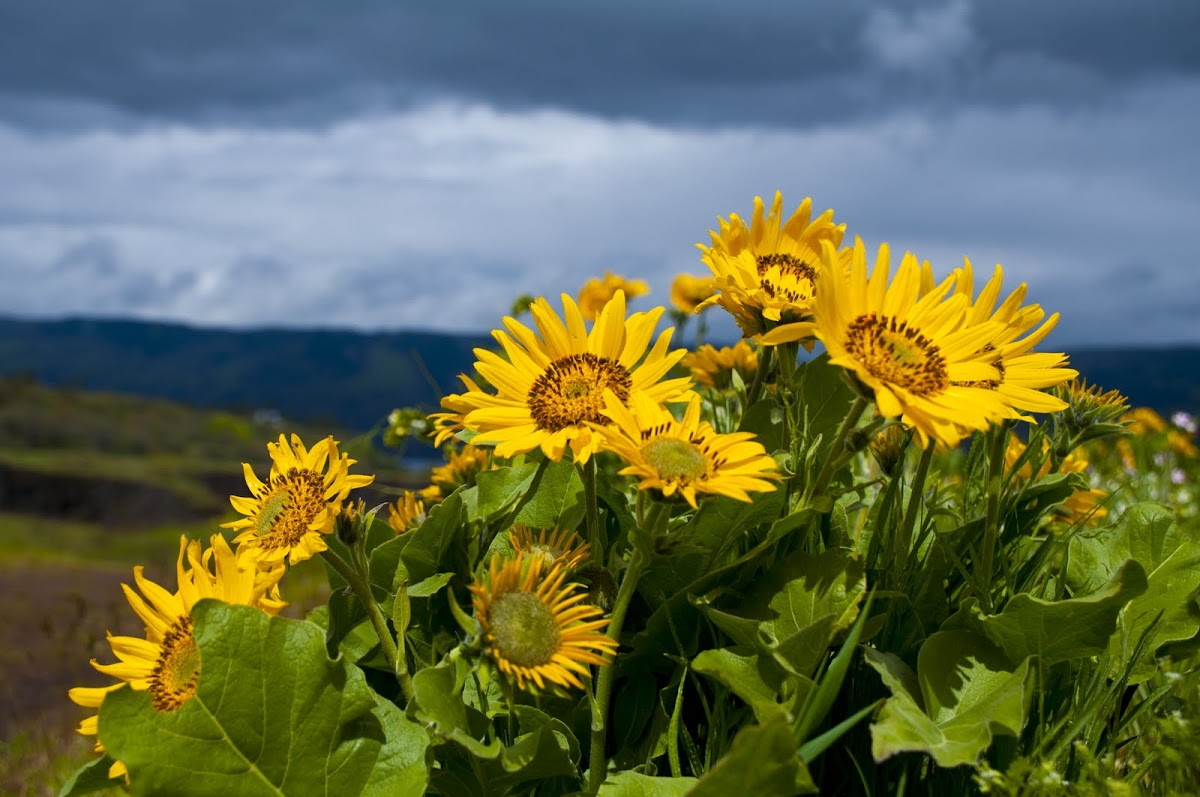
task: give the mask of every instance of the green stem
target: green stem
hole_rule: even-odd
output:
[[[761,349],[754,377],[747,395],[746,406],[743,410],[748,410],[758,399],[767,376],[772,364],[773,348],[765,348]]]
[[[379,639],[384,656],[398,679],[406,700],[411,700],[413,696],[413,689],[406,662],[401,663],[395,641],[387,626],[387,621],[374,597],[368,582],[356,569],[347,563],[331,548],[321,552],[322,557],[341,575],[358,597]]]
[[[585,494],[586,525],[592,556],[602,558],[598,560],[603,561],[604,550],[599,537],[599,522],[596,484],[597,474],[596,457],[592,456],[580,468]]]
[[[909,500],[897,541],[895,553],[895,562],[899,568],[904,569],[909,558],[917,516],[923,502],[924,485],[930,468],[935,446],[932,441],[922,452],[915,475],[911,484]]]
[[[607,774],[608,760],[606,755],[607,717],[615,673],[615,654],[613,659],[600,667],[596,682],[595,700],[592,707],[591,738],[590,742],[588,792],[593,795],[597,793]],[[641,576],[649,562],[649,558],[636,546],[632,546],[629,565],[622,578],[607,631],[609,637],[618,643],[629,605]],[[658,501],[651,510],[648,525],[656,537],[664,531],[670,516],[670,506]]]
[[[866,399],[860,396],[856,398],[840,426],[821,470],[810,494],[814,496],[821,495],[827,489],[835,471],[842,463],[846,440],[869,403]]]
[[[979,584],[982,591],[981,599],[989,613],[992,609],[991,590],[992,573],[999,523],[1000,499],[1003,485],[1005,464],[1004,457],[1007,446],[1009,431],[1008,422],[1001,422],[992,429],[991,447],[989,453],[985,524],[979,566]]]

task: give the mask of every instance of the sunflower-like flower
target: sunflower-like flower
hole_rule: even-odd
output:
[[[588,665],[604,665],[606,656],[615,653],[619,643],[600,632],[610,623],[599,608],[582,602],[588,596],[579,583],[564,583],[568,571],[559,563],[545,571],[545,558],[518,553],[513,559],[492,558],[484,582],[471,585],[475,616],[480,626],[483,651],[501,672],[515,681],[517,688],[535,691],[546,688],[547,682],[564,687],[584,688],[579,676],[589,674]]]
[[[714,279],[710,277],[698,277],[681,272],[674,280],[671,287],[671,300],[674,306],[682,313],[689,314],[696,312],[697,308],[708,299],[715,295]]]
[[[465,427],[480,433],[471,441],[477,445],[495,444],[495,456],[507,458],[539,448],[552,460],[560,461],[569,446],[578,462],[584,462],[599,448],[593,425],[609,423],[603,414],[605,389],[611,390],[623,402],[643,391],[655,402],[676,400],[688,390],[690,379],[663,379],[686,352],[683,348],[668,353],[672,329],[663,330],[648,353],[646,351],[663,307],[625,317],[624,293],[618,290],[588,333],[578,307],[570,297],[563,294],[564,318],[559,317],[544,298],[537,299],[530,307],[539,335],[511,317],[503,319],[507,331],[493,331],[509,359],[484,349],[476,349],[476,370],[498,389],[495,395],[476,390],[462,395],[463,403],[473,408],[463,419]]]
[[[971,385],[997,391],[1012,409],[1011,416],[1020,418],[1020,411],[1037,412],[1060,412],[1068,406],[1062,399],[1042,390],[1063,384],[1078,376],[1078,372],[1067,367],[1067,354],[1031,351],[1058,324],[1059,316],[1056,312],[1042,323],[1045,313],[1038,304],[1022,306],[1028,286],[1023,282],[997,307],[1003,279],[1002,267],[997,265],[993,275],[973,301],[964,319],[965,326],[974,326],[985,323],[997,323],[1001,325],[997,334],[983,345],[981,351],[989,353],[988,359],[998,370],[997,379],[977,382]],[[974,277],[970,260],[964,258],[964,266],[954,272],[956,293],[973,299]]]
[[[702,251],[701,259],[714,274],[714,286],[720,293],[700,304],[701,308],[718,303],[734,316],[745,337],[763,335],[764,346],[809,338],[812,334],[811,322],[817,271],[821,268],[823,244],[840,245],[844,235],[844,225],[833,224],[833,211],[829,210],[813,219],[811,198],[806,198],[787,220],[783,219],[781,193],[777,192],[769,213],[764,218],[764,202],[756,196],[750,227],[736,214],[730,214],[729,222],[719,217],[719,232],[710,231],[711,246],[697,245]]]
[[[752,500],[749,493],[776,490],[772,481],[779,478],[775,462],[751,433],[718,434],[700,415],[700,396],[692,392],[682,420],[678,420],[666,409],[644,396],[635,397],[632,408],[627,408],[610,392],[604,413],[614,425],[597,429],[603,438],[605,448],[618,454],[628,464],[619,474],[637,477],[639,490],[655,490],[667,499],[679,494],[693,508],[697,507],[697,493],[721,495],[748,502]]]
[[[463,428],[463,416],[473,408],[463,401],[463,394],[448,394],[441,399],[440,404],[447,411],[443,412],[431,413],[428,417],[431,427],[429,434],[433,439],[434,445],[439,447]],[[467,392],[484,392],[477,382],[464,374],[459,374],[458,378],[463,384]]]
[[[388,504],[388,524],[398,535],[416,528],[422,524],[427,516],[425,504],[414,492],[404,491],[396,501]]]
[[[480,448],[468,443],[459,451],[449,451],[446,464],[434,467],[431,473],[431,485],[421,491],[421,496],[426,502],[433,503],[441,502],[459,487],[473,485],[479,473],[490,468],[489,453],[486,448]]]
[[[1167,430],[1167,421],[1158,413],[1150,407],[1137,407],[1122,415],[1121,420],[1132,434],[1139,435],[1162,433]]]
[[[590,544],[583,542],[575,531],[567,529],[539,530],[535,538],[533,529],[519,523],[511,528],[509,537],[513,550],[529,557],[542,556],[545,561],[545,568],[560,565],[565,571],[571,571],[587,560],[590,554]]]
[[[617,291],[622,291],[627,300],[647,294],[650,286],[642,279],[630,279],[607,270],[603,279],[591,279],[581,288],[578,298],[579,309],[585,319],[591,321],[596,319],[602,309],[615,295]]]
[[[232,507],[246,517],[221,526],[242,531],[233,541],[238,544],[239,561],[256,560],[264,569],[286,559],[293,565],[328,548],[322,536],[332,532],[342,504],[352,489],[371,484],[374,475],[349,475],[349,467],[356,462],[337,450],[337,442],[329,436],[308,451],[297,435],[293,435],[289,445],[282,433],[278,442],[267,445],[273,463],[266,481],[260,481],[249,464],[243,463],[244,474],[252,497],[231,497]]]
[[[200,599],[211,598],[233,604],[257,607],[269,615],[277,614],[286,604],[279,595],[278,583],[284,572],[282,564],[267,572],[253,567],[239,568],[235,554],[220,534],[211,537],[210,547],[201,553],[201,543],[182,537],[177,563],[177,590],[174,594],[144,577],[142,566],[134,567],[134,577],[140,596],[129,585],[121,584],[131,608],[145,624],[146,638],[108,635],[107,641],[118,662],[104,665],[92,660],[92,666],[100,672],[118,679],[114,684],[98,687],[78,687],[70,690],[69,698],[78,705],[96,710],[96,714],[85,719],[78,728],[79,733],[92,736],[97,735],[99,710],[107,694],[127,684],[136,691],[149,691],[154,709],[163,712],[177,710],[194,695],[200,672],[199,652],[192,636],[191,610]],[[125,765],[118,760],[110,767],[109,778],[127,776]],[[97,741],[96,752],[104,752],[103,746]]]
[[[1117,390],[1105,390],[1096,385],[1088,385],[1086,380],[1075,379],[1055,389],[1054,394],[1066,403],[1062,417],[1068,429],[1077,434],[1092,427],[1112,423],[1128,410],[1128,399]]]
[[[970,430],[985,429],[994,421],[1010,416],[1010,408],[1001,393],[980,384],[997,381],[1001,375],[982,348],[1001,333],[1003,325],[991,320],[967,327],[963,322],[970,303],[962,293],[947,297],[954,284],[954,277],[947,278],[933,291],[920,297],[920,266],[913,255],[905,254],[894,280],[889,283],[889,249],[881,245],[872,274],[868,276],[865,250],[860,239],[852,249],[852,269],[849,275],[839,274],[840,256],[832,244],[824,244],[823,268],[818,277],[820,300],[816,307],[816,334],[828,350],[831,362],[852,372],[862,386],[871,394],[880,415],[890,418],[899,416],[906,425],[914,429],[924,448],[933,440],[953,446]]]
[[[713,389],[723,390],[731,387],[733,373],[737,372],[745,384],[749,384],[753,379],[758,366],[758,355],[754,348],[742,340],[738,340],[733,347],[716,348],[709,344],[704,344],[693,352],[689,352],[681,361],[682,365],[688,368],[694,381],[701,386]]]
[[[1090,488],[1073,492],[1057,510],[1058,519],[1070,524],[1080,523],[1094,525],[1107,515],[1107,510],[1102,504],[1109,494],[1101,490]],[[1090,462],[1077,450],[1064,457],[1060,464],[1057,472],[1065,474],[1086,473]],[[1012,470],[1028,448],[1014,433],[1009,439],[1005,454],[1006,468]],[[1043,439],[1043,460],[1036,475],[1036,479],[1042,479],[1051,474],[1051,459],[1048,455],[1050,445],[1048,440]],[[1031,462],[1027,459],[1016,473],[1019,478],[1026,481],[1035,478]]]

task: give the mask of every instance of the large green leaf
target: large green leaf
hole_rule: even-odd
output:
[[[586,510],[584,499],[584,487],[576,466],[571,462],[564,460],[559,462],[552,462],[546,467],[536,491],[519,511],[514,519],[514,523],[523,524],[535,529],[566,528],[573,529],[582,519]]]
[[[692,669],[723,684],[751,707],[758,722],[763,723],[780,714],[787,714],[787,709],[778,701],[784,674],[771,659],[760,655],[755,651],[742,648],[724,648],[703,651],[692,661]]]
[[[684,797],[697,782],[696,778],[686,777],[651,777],[630,770],[626,770],[609,776],[601,786],[598,793],[602,797]]]
[[[802,413],[800,430],[806,443],[805,448],[809,448],[819,435],[823,441],[814,453],[814,460],[821,463],[827,455],[841,423],[855,398],[853,393],[842,377],[843,369],[830,364],[828,354],[824,354],[799,366],[796,375],[796,389]]]
[[[1023,727],[1033,687],[1031,659],[1013,668],[1001,650],[979,634],[963,629],[937,632],[924,642],[918,656],[918,671],[915,676],[898,657],[869,648],[865,649],[865,658],[892,692],[871,728],[873,757],[878,762],[905,750],[930,754],[939,766],[948,767],[976,762],[997,734],[1017,736]]]
[[[430,738],[421,726],[406,717],[403,711],[390,702],[381,701],[377,707],[377,713],[383,723],[386,741],[379,754],[377,763],[363,792],[361,797],[393,797],[397,795],[418,795],[424,792],[429,780],[429,762],[426,757]]]
[[[477,476],[478,500],[476,508],[478,519],[489,522],[516,504],[532,483],[538,468],[538,462],[527,462],[519,466],[501,468],[482,472]]]
[[[723,797],[734,794],[745,794],[757,797],[788,797],[817,791],[805,764],[798,756],[796,741],[787,719],[780,714],[766,724],[745,726],[739,731],[730,748],[687,794],[691,797]]]
[[[445,738],[455,741],[473,755],[480,758],[493,759],[500,755],[502,744],[498,739],[488,743],[481,741],[489,722],[483,714],[464,703],[462,694],[468,667],[461,659],[425,668],[412,677],[415,701],[409,707],[408,712],[429,725],[432,731]]]
[[[1132,678],[1136,684],[1154,673],[1154,651],[1163,644],[1192,638],[1200,629],[1200,614],[1195,604],[1200,585],[1200,539],[1195,532],[1180,527],[1169,510],[1156,504],[1142,503],[1130,508],[1115,526],[1089,535],[1077,535],[1070,543],[1069,580],[1085,588],[1118,568],[1124,560],[1133,559],[1146,569],[1148,588],[1130,602],[1121,614],[1119,632],[1112,637],[1109,648],[1114,664],[1114,673],[1123,667],[1146,631],[1157,621],[1143,660],[1137,663]]]
[[[465,514],[460,494],[456,492],[431,509],[429,515],[419,528],[407,533],[409,540],[400,552],[400,559],[407,571],[410,583],[417,583],[440,572],[450,572],[456,569],[447,561],[460,536]]]
[[[115,760],[110,755],[104,754],[98,758],[88,762],[75,771],[63,785],[58,793],[58,797],[78,797],[107,789],[120,787],[124,782],[123,778],[109,779],[108,773]]]
[[[1041,663],[1047,666],[1063,661],[1098,655],[1105,651],[1116,627],[1119,613],[1132,600],[1146,591],[1147,579],[1141,565],[1135,561],[1126,561],[1113,574],[1111,580],[1093,593],[1083,597],[1058,601],[1047,601],[1024,594],[1014,596],[999,614],[988,616],[977,613],[972,601],[944,624],[943,629],[963,627],[979,632],[999,647],[1011,661],[1021,661],[1030,656],[1038,656]]]
[[[112,755],[128,765],[135,794],[208,795],[356,795],[363,792],[384,750],[390,758],[380,777],[389,778],[399,767],[413,783],[424,766],[424,753],[411,727],[398,725],[390,709],[380,704],[358,668],[327,657],[321,629],[307,622],[268,617],[256,609],[205,600],[193,608],[194,637],[200,653],[201,671],[196,694],[177,711],[159,713],[152,707],[149,693],[122,689],[107,696],[100,713],[100,738]]]

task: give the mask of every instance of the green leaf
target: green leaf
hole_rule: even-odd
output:
[[[1154,661],[1155,651],[1160,645],[1192,638],[1200,629],[1200,615],[1194,602],[1200,586],[1200,538],[1195,531],[1180,528],[1169,510],[1156,504],[1142,503],[1131,507],[1115,526],[1085,535],[1077,535],[1070,543],[1069,582],[1085,588],[1118,568],[1126,559],[1134,559],[1146,569],[1148,589],[1130,602],[1121,614],[1118,633],[1110,640],[1109,652],[1114,662],[1114,674],[1120,670],[1149,626],[1158,620],[1144,658],[1135,668],[1130,682],[1141,683],[1155,671]]]
[[[408,575],[401,562],[401,555],[404,549],[413,537],[411,532],[401,535],[394,535],[392,539],[377,546],[371,553],[369,559],[369,580],[371,584],[379,589],[390,593],[396,584],[398,574],[407,579]]]
[[[100,715],[100,737],[111,755],[127,764],[135,794],[274,795],[312,792],[312,784],[322,784],[323,794],[359,795],[385,746],[386,728],[374,695],[359,669],[341,659],[329,660],[320,629],[307,622],[267,616],[257,609],[203,600],[193,609],[194,635],[202,664],[196,694],[175,712],[156,712],[147,693],[123,689],[106,696]]]
[[[100,757],[85,764],[75,771],[63,785],[58,793],[58,797],[76,797],[111,788],[120,788],[124,783],[124,778],[110,779],[108,773],[115,760],[110,755],[105,754]]]
[[[798,403],[804,412],[800,429],[807,444],[811,445],[819,434],[822,440],[815,453],[818,463],[825,460],[840,425],[856,397],[842,378],[842,369],[829,363],[829,355],[823,354],[818,357],[799,366],[796,376]]]
[[[584,487],[576,465],[565,460],[558,462],[551,462],[546,468],[535,493],[520,510],[514,519],[514,523],[524,524],[534,529],[575,528],[583,518],[586,510],[584,502]]]
[[[362,797],[392,797],[396,795],[416,795],[424,793],[429,779],[429,762],[427,756],[429,745],[429,736],[422,727],[406,717],[403,711],[390,702],[380,701],[377,707],[377,713],[383,724],[386,741],[380,751],[377,763],[362,793]]]
[[[745,794],[757,797],[785,797],[818,791],[803,761],[798,757],[795,739],[786,718],[781,715],[764,724],[745,726],[739,731],[730,748],[687,794],[691,797],[726,797],[733,794]]]
[[[943,628],[966,627],[978,631],[1001,649],[1010,661],[1021,661],[1030,656],[1038,656],[1044,667],[1063,661],[1098,655],[1106,649],[1116,627],[1119,613],[1133,599],[1147,590],[1147,580],[1141,564],[1128,560],[1114,573],[1110,582],[1088,596],[1058,601],[1046,601],[1023,593],[1013,597],[999,615],[974,615],[974,603],[966,604],[959,614],[949,619]]]
[[[454,573],[439,573],[415,584],[408,588],[408,594],[410,598],[425,598],[434,595],[446,586],[454,577]]]
[[[697,778],[687,777],[652,777],[629,770],[610,775],[601,786],[598,793],[600,797],[683,797],[688,794],[690,789],[698,783]]]
[[[415,701],[408,709],[416,718],[430,724],[436,733],[459,744],[475,757],[493,759],[500,755],[502,744],[498,739],[489,744],[482,742],[489,721],[482,713],[466,705],[461,697],[468,665],[460,659],[456,662],[450,661],[423,669],[412,677]]]
[[[751,707],[759,723],[764,723],[778,715],[788,713],[778,698],[784,674],[771,659],[758,655],[755,651],[736,647],[702,651],[692,662],[692,670],[716,680],[724,685]]]
[[[912,751],[930,754],[939,766],[949,767],[976,762],[997,734],[1018,736],[1023,727],[1033,688],[1033,676],[1029,658],[1014,669],[1000,650],[981,635],[966,630],[938,631],[924,642],[918,656],[918,675],[914,675],[898,657],[865,647],[865,658],[892,692],[871,728],[873,756],[877,762],[901,752]]]
[[[783,413],[776,399],[770,395],[757,401],[745,411],[736,431],[753,433],[769,454],[783,448]]]
[[[477,478],[478,493],[477,518],[485,522],[490,522],[512,507],[528,489],[538,468],[538,462],[527,462],[519,466],[500,468],[480,473]]]
[[[420,527],[404,535],[410,539],[400,552],[400,558],[409,575],[409,580],[415,583],[441,572],[455,570],[448,565],[448,556],[460,535],[464,518],[463,504],[460,495],[456,492],[434,507]]]

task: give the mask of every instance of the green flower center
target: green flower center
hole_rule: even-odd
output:
[[[535,667],[550,664],[560,645],[561,632],[553,611],[533,592],[518,591],[504,593],[493,600],[489,613],[489,621],[496,648],[502,657],[516,665],[524,667]]]
[[[310,524],[326,507],[324,496],[324,483],[321,474],[311,470],[292,468],[285,474],[275,476],[270,482],[268,494],[261,498],[261,507],[255,520],[254,531],[264,549],[293,547],[308,533]]]
[[[178,709],[195,694],[200,672],[200,655],[192,635],[192,621],[190,616],[184,616],[173,625],[163,639],[161,653],[150,678],[149,691],[151,695],[153,708],[161,713]]]
[[[647,443],[641,447],[640,453],[647,463],[665,480],[690,481],[701,477],[707,472],[707,464],[703,452],[693,443],[677,438],[658,438]]]

